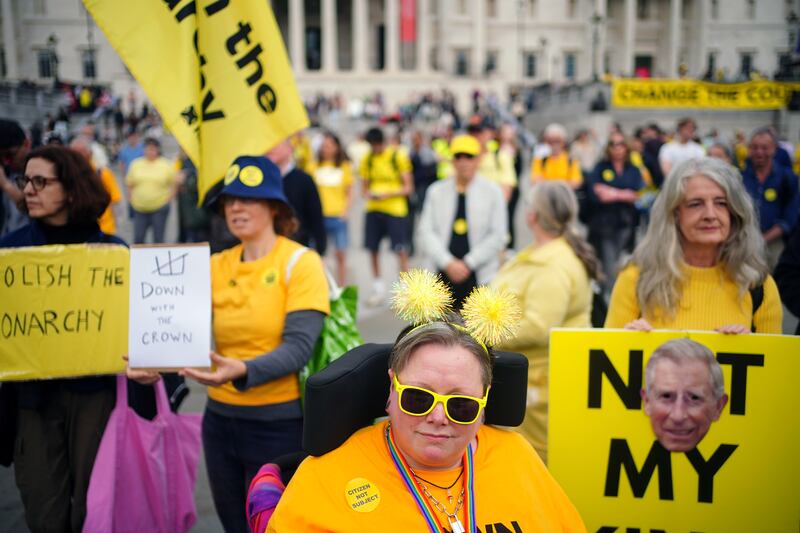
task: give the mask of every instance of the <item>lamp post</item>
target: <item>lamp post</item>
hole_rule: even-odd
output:
[[[603,17],[595,10],[590,18],[590,22],[592,26],[592,81],[597,82],[599,78],[598,73],[598,63],[599,43],[600,39],[599,30],[600,23],[603,21]]]
[[[797,62],[798,48],[798,37],[797,30],[800,19],[793,9],[788,14],[786,21],[787,23],[787,38],[788,50],[785,59],[780,66],[780,77],[784,79],[794,79],[794,67]]]
[[[551,81],[551,67],[549,63],[549,59],[547,55],[547,49],[548,39],[545,37],[540,37],[539,42],[542,52],[542,65],[546,68],[546,72],[542,72],[544,73],[548,82]]]

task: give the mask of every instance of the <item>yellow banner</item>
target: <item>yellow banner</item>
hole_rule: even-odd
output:
[[[614,79],[612,83],[612,106],[623,108],[690,108],[766,110],[786,107],[793,91],[800,91],[800,84],[778,82],[765,80],[740,83],[717,83],[689,80],[639,79]]]
[[[129,251],[122,245],[54,245],[25,248],[0,249],[0,375],[0,381],[23,380],[119,373],[124,371],[123,357],[127,349]]]
[[[797,411],[796,381],[800,373],[800,337],[673,332],[633,332],[590,330],[556,330],[551,333],[550,356],[549,468],[583,516],[588,531],[605,533],[630,531],[715,532],[761,531],[795,533],[800,523],[800,457],[797,451],[800,434]],[[667,340],[687,336],[711,349],[721,366],[729,400],[721,415],[695,449],[684,453],[666,451],[656,440],[647,415],[643,412],[640,391],[644,386],[643,370],[652,351]]]
[[[121,0],[84,0],[84,4],[154,104],[169,129],[198,168],[200,198],[204,197],[209,188],[221,179],[233,159],[240,155],[260,155],[293,133],[308,126],[308,118],[298,93],[282,39],[268,1],[230,2],[226,0],[162,0],[154,2]]]

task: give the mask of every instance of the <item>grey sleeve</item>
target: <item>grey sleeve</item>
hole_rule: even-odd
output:
[[[285,320],[281,344],[273,350],[246,362],[247,372],[245,376],[231,382],[238,391],[244,391],[252,387],[260,385],[292,373],[296,373],[309,361],[315,344],[322,330],[325,314],[319,311],[311,310],[304,310],[287,313]]]

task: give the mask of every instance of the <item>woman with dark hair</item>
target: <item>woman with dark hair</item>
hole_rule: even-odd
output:
[[[213,331],[216,351],[211,353],[212,370],[184,369],[179,373],[208,386],[209,398],[204,415],[202,435],[207,472],[216,509],[226,532],[249,532],[245,504],[248,485],[260,467],[282,455],[300,451],[303,421],[297,373],[308,361],[329,310],[329,292],[321,261],[317,253],[289,239],[297,229],[297,222],[284,194],[279,168],[264,156],[242,156],[235,160],[225,175],[225,185],[213,203],[221,204],[228,228],[242,243],[211,257]],[[160,378],[156,372],[129,370],[128,376],[142,383],[151,383]]]
[[[323,133],[323,139],[317,155],[317,161],[311,173],[319,192],[323,213],[326,232],[335,245],[335,255],[337,267],[337,282],[343,286],[346,282],[346,252],[348,245],[348,232],[347,219],[352,197],[352,188],[353,180],[351,166],[337,136],[331,132],[327,131]]]
[[[638,219],[638,213],[635,203],[639,196],[638,191],[646,187],[641,172],[631,161],[630,148],[622,133],[611,133],[606,146],[604,158],[595,167],[588,179],[587,190],[590,207],[588,214],[588,240],[596,250],[602,263],[606,292],[610,294],[617,272],[617,264],[624,252],[631,253]]]
[[[95,457],[106,423],[116,400],[114,377],[85,377],[74,379],[60,379],[15,383],[17,405],[17,433],[14,449],[15,477],[25,509],[26,522],[31,531],[80,531],[86,515],[86,494]],[[99,178],[85,158],[68,148],[57,146],[45,146],[30,152],[25,162],[23,174],[16,181],[23,194],[21,209],[27,213],[32,222],[0,239],[0,248],[50,245],[55,244],[103,243],[124,245],[124,241],[100,231],[97,220],[109,204],[109,196]],[[14,428],[3,428],[4,433]]]

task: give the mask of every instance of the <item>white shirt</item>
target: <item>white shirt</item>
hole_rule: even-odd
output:
[[[705,156],[705,151],[701,145],[691,140],[685,143],[674,140],[663,145],[659,152],[659,161],[663,167],[664,162],[670,163],[671,168],[689,159],[701,158]]]

